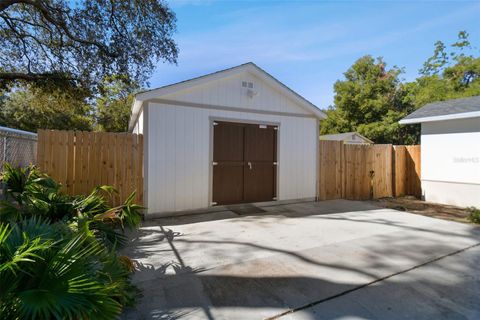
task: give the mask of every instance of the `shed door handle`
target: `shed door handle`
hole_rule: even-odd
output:
[[[252,170],[252,166],[251,162],[248,162],[249,169]]]

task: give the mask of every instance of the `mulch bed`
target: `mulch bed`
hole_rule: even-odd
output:
[[[454,206],[427,202],[411,197],[402,197],[398,198],[389,198],[379,199],[374,202],[382,207],[403,211],[407,211],[411,213],[437,218],[449,220],[466,223],[471,223],[468,219],[469,213],[468,209]]]

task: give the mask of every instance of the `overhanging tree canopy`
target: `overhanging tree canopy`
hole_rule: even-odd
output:
[[[146,79],[154,69],[154,64],[160,60],[176,63],[178,49],[172,37],[176,27],[176,16],[162,0],[96,0],[75,2],[58,0],[0,0],[0,81],[3,85],[19,80],[31,82],[73,82],[89,88],[94,88],[107,76],[117,74],[125,75],[141,84],[145,83]]]
[[[327,111],[329,117],[321,123],[321,134],[357,131],[377,143],[411,143],[415,140],[409,137],[409,131],[416,129],[412,127],[401,128],[397,121],[413,110],[411,104],[405,103],[406,92],[399,77],[402,70],[396,67],[388,69],[382,58],[375,59],[371,56],[364,56],[356,61],[344,74],[344,79],[337,81],[334,85],[335,94],[334,101],[334,107]]]

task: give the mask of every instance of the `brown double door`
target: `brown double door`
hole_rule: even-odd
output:
[[[226,122],[216,122],[214,126],[213,151],[213,201],[219,205],[252,202],[269,201],[274,200],[276,191],[277,131],[275,126]]]

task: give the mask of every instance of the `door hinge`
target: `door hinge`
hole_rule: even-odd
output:
[[[215,126],[219,124],[217,122],[213,122],[213,126]]]
[[[275,127],[272,129],[277,130],[278,130],[278,127]]]
[[[218,162],[212,162],[212,166],[214,166],[218,165]]]
[[[272,200],[277,200],[277,197],[273,197]]]
[[[211,202],[210,205],[213,206],[217,205],[217,202]]]
[[[273,162],[273,165],[277,166],[278,164],[278,162]]]

